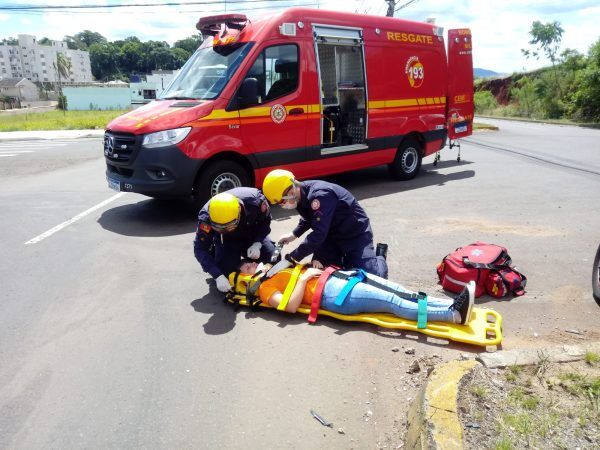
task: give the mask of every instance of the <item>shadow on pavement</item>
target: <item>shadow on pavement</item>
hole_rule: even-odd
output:
[[[191,233],[195,231],[198,212],[194,207],[191,201],[183,200],[164,200],[146,199],[133,204],[124,205],[105,210],[98,221],[103,228],[109,231],[126,236],[159,237]],[[428,186],[445,184],[449,182],[470,178],[476,174],[474,170],[466,170],[445,174],[438,172],[436,169],[455,166],[460,167],[473,163],[469,161],[462,161],[459,165],[454,161],[441,161],[434,170],[432,164],[424,165],[419,176],[412,180],[406,181],[395,181],[389,175],[386,166],[382,166],[325,177],[323,179],[340,185],[349,190],[359,201],[364,199],[408,191]],[[279,207],[272,207],[273,220],[278,221],[297,215],[295,211],[285,210]]]
[[[183,200],[162,200],[148,199],[132,204],[128,204],[105,210],[97,222],[106,230],[126,236],[159,237],[193,233],[196,227],[197,213],[191,202]]]

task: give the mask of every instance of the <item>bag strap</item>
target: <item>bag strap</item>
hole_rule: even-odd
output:
[[[347,282],[339,293],[333,303],[337,306],[341,306],[345,300],[348,295],[354,287],[357,284],[365,279],[366,275],[362,269],[358,269],[358,272],[347,280]]]
[[[509,267],[508,269],[521,277],[521,280],[518,287],[514,289],[512,287],[513,283],[509,280],[503,275],[502,271],[497,272],[502,279],[504,283],[509,289],[512,294],[516,296],[521,296],[525,294],[525,288],[527,281],[526,276],[520,272],[514,269]]]
[[[320,307],[323,292],[326,282],[334,271],[338,270],[338,268],[334,266],[329,266],[323,271],[318,280],[316,288],[312,299],[310,313],[308,317],[308,323],[316,323],[318,311]]]
[[[291,275],[290,279],[286,287],[281,300],[278,306],[277,305],[277,310],[281,311],[285,311],[292,293],[296,285],[301,272],[304,266],[298,263],[294,268]]]

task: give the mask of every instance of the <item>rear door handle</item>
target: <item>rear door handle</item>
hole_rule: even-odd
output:
[[[289,115],[297,115],[302,114],[304,113],[304,109],[299,107],[295,108],[293,108],[289,111]]]

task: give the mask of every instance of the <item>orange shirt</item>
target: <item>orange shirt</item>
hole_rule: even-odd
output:
[[[293,268],[282,270],[269,279],[262,282],[259,288],[258,294],[263,304],[268,304],[268,301],[273,294],[278,291],[283,294],[292,274]],[[302,304],[311,305],[313,296],[318,282],[318,277],[310,279],[306,284]],[[305,269],[300,273],[304,273]]]

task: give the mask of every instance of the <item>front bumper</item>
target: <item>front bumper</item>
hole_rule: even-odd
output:
[[[191,158],[186,155],[175,145],[158,148],[142,148],[141,143],[144,136],[125,133],[119,133],[106,131],[104,142],[104,152],[106,164],[106,177],[110,187],[122,191],[138,193],[151,196],[168,196],[179,197],[191,195],[196,175],[204,160]]]

